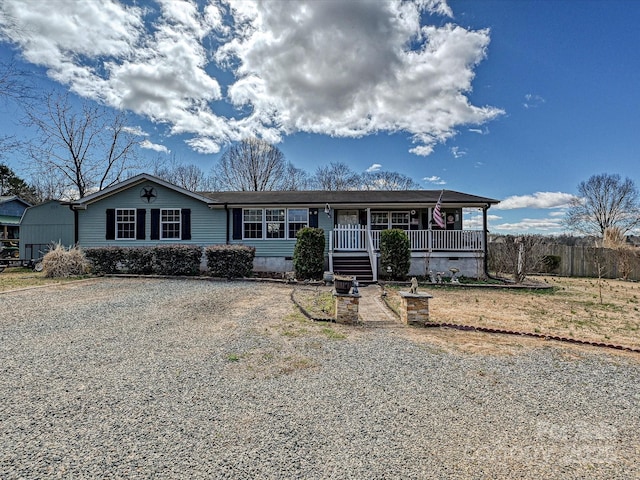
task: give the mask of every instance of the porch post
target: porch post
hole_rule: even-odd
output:
[[[432,208],[428,206],[427,223],[427,227],[428,247],[428,251],[432,253],[433,247],[432,221],[433,215]]]
[[[332,229],[329,233],[329,238],[328,259],[328,263],[329,263],[328,267],[330,272],[333,272],[333,260],[334,238],[334,229]]]
[[[486,277],[489,277],[488,264],[488,217],[487,212],[491,205],[486,205],[488,206],[483,207],[483,246],[482,250],[483,252],[483,256],[484,272]]]

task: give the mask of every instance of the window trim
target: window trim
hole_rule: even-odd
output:
[[[182,239],[183,228],[182,221],[182,208],[160,208],[159,217],[159,234],[160,240],[166,240],[173,241]],[[176,225],[177,223],[178,227],[177,236],[167,237],[165,236],[164,225]],[[163,220],[163,214],[168,211],[173,211],[175,215],[177,211],[177,221],[167,221]]]
[[[379,230],[384,230],[396,228],[400,228],[407,231],[410,230],[411,224],[411,214],[410,210],[372,210],[370,214],[379,213],[383,213],[387,215],[387,223],[386,227]],[[403,214],[407,216],[408,223],[404,224],[393,224],[393,214]],[[373,224],[373,217],[372,219],[370,227],[372,230],[376,230],[372,227],[375,225],[384,225],[380,223]],[[393,225],[402,225],[404,228],[397,226],[394,227]]]
[[[242,213],[241,217],[242,225],[242,240],[273,240],[277,241],[290,240],[295,240],[297,237],[290,237],[290,225],[294,224],[298,225],[305,224],[297,230],[310,226],[310,215],[308,207],[302,207],[288,208],[277,206],[266,206],[268,207],[254,208],[250,207],[242,208]],[[258,224],[259,222],[255,221],[245,222],[245,211],[261,211],[261,220],[260,224],[261,232],[261,237],[250,237],[246,236],[246,224]],[[282,223],[284,228],[284,233],[282,237],[269,237],[268,226],[271,223]],[[276,211],[274,210],[284,211],[284,222],[275,222],[267,220],[267,211]],[[306,220],[303,222],[290,222],[289,215],[290,211],[306,211]]]
[[[114,224],[115,228],[114,235],[114,240],[137,240],[137,208],[115,208],[114,217]],[[125,225],[128,224],[133,224],[133,229],[131,232],[131,236],[124,237],[120,235],[120,225]],[[119,215],[126,211],[133,212],[132,220],[127,221],[119,221]]]

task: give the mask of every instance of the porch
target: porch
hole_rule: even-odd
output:
[[[339,273],[355,276],[364,281],[378,281],[378,261],[380,246],[380,239],[382,230],[372,230],[363,225],[335,225],[329,236],[329,267],[332,272],[335,268]],[[463,257],[469,257],[475,265],[479,256],[484,254],[484,236],[482,231],[474,230],[404,230],[409,237],[412,261],[436,257],[449,258],[453,255],[461,262]]]

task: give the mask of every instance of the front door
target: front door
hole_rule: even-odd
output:
[[[359,225],[360,223],[359,214],[359,210],[338,210],[337,215],[337,225]]]
[[[364,238],[366,226],[361,226],[360,210],[338,210],[336,214],[335,239],[335,246],[336,250],[341,250],[360,251],[364,250],[366,244]]]

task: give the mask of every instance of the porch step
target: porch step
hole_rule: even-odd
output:
[[[338,275],[355,276],[359,282],[369,283],[373,281],[373,275],[369,258],[364,256],[360,257],[333,257],[333,272]]]

